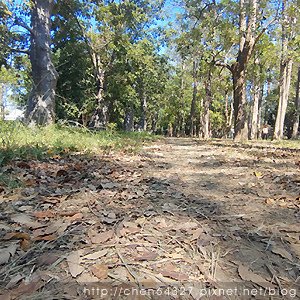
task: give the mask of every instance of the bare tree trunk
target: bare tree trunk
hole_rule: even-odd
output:
[[[296,85],[295,105],[295,114],[293,126],[293,131],[292,138],[297,138],[298,134],[299,126],[300,108],[300,95],[299,97],[300,89],[300,66],[298,66],[298,73]]]
[[[141,128],[144,132],[145,131],[147,130],[147,98],[144,91],[141,91],[140,95],[141,107],[141,118],[140,122]]]
[[[193,62],[193,94],[192,99],[190,112],[189,127],[189,132],[190,136],[194,136],[195,132],[194,131],[194,122],[196,107],[197,93],[198,89],[197,72],[198,64],[195,59]]]
[[[248,139],[248,130],[246,105],[245,76],[245,70],[239,70],[233,73],[233,79],[234,101],[234,139],[237,141],[245,140]]]
[[[96,128],[101,128],[101,127],[105,128],[108,122],[108,108],[105,102],[104,101],[104,87],[105,73],[104,69],[102,65],[101,58],[99,54],[93,51],[91,51],[92,61],[93,63],[96,80],[97,90],[96,99],[97,103],[95,111],[92,116],[89,125]]]
[[[280,67],[279,94],[279,100],[274,132],[274,138],[279,140],[283,138],[284,132],[284,124],[286,112],[288,101],[292,69],[293,62],[291,58],[288,57],[288,45],[289,39],[287,31],[287,26],[288,26],[287,22],[286,7],[287,1],[283,0],[282,5],[282,45]]]
[[[51,50],[50,46],[51,42],[50,34],[51,24],[51,17],[54,1],[33,0],[31,8],[31,34],[30,59],[32,70],[33,88],[30,94],[25,115],[25,119],[28,124],[39,125],[45,125],[55,123],[55,93],[58,75],[51,58]]]
[[[205,98],[203,102],[203,118],[202,116],[203,124],[203,136],[201,136],[205,139],[209,139],[210,137],[210,105],[212,100],[211,81],[211,70],[209,70],[207,80],[206,78],[205,85]]]
[[[134,111],[132,106],[130,106],[126,111],[125,117],[124,120],[124,127],[125,131],[132,132],[130,131],[134,131]]]
[[[252,109],[251,128],[251,134],[250,136],[252,140],[253,140],[257,139],[258,135],[258,131],[259,115],[260,94],[260,86],[258,80],[258,74],[255,74],[255,77],[253,85],[253,104]]]
[[[2,122],[5,118],[5,106],[4,99],[5,89],[5,85],[4,83],[0,83],[0,120],[2,120]]]
[[[279,101],[276,120],[274,134],[274,139],[282,139],[284,134],[284,124],[286,112],[288,101],[290,85],[292,69],[293,62],[290,58],[287,62],[283,62],[281,63],[280,74],[280,84]]]
[[[264,120],[263,119],[263,107],[264,103],[263,102],[264,84],[261,84],[259,96],[258,114],[257,134],[257,138],[260,138],[261,134],[261,131]]]

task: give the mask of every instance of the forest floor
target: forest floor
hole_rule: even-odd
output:
[[[13,160],[4,169],[23,182],[24,186],[11,190],[1,189],[0,204],[0,238],[1,242],[0,259],[0,299],[201,299],[258,299],[298,299],[300,295],[300,150],[276,148],[270,143],[262,143],[243,145],[227,141],[203,141],[185,138],[169,138],[147,144],[138,154],[109,153],[90,156],[69,153],[63,157],[55,156],[41,160]]]

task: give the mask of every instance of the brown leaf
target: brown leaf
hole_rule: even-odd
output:
[[[20,296],[26,295],[30,295],[44,286],[44,284],[41,280],[37,280],[29,283],[22,282],[18,287],[12,291],[14,298],[19,299]]]
[[[178,281],[185,281],[189,279],[189,276],[186,274],[180,273],[180,272],[164,270],[160,272],[162,273],[161,274],[166,277],[169,277]]]
[[[270,288],[274,288],[274,285],[265,280],[263,277],[249,270],[249,268],[244,266],[240,264],[238,268],[238,272],[241,278],[246,281],[249,281],[258,285],[262,287],[267,289]]]
[[[28,233],[20,232],[13,232],[11,233],[7,233],[3,238],[4,240],[19,239],[30,240],[30,237]]]
[[[300,244],[290,244],[291,249],[300,260]]]
[[[141,229],[138,227],[129,227],[125,228],[122,228],[120,231],[120,236],[125,236],[129,234],[132,234],[139,233]]]
[[[274,245],[271,249],[271,250],[274,254],[278,254],[279,255],[283,258],[285,258],[291,261],[293,261],[293,256],[288,251],[283,248],[275,246]]]
[[[17,223],[25,226],[29,228],[35,229],[40,228],[45,226],[45,225],[38,222],[33,221],[30,216],[29,216],[25,214],[16,214],[18,215],[14,215],[11,217],[12,221],[16,222]]]
[[[36,262],[38,266],[43,266],[43,265],[47,266],[51,265],[56,262],[59,258],[60,257],[56,254],[52,253],[45,253],[38,257],[36,261]]]
[[[150,251],[149,252],[145,252],[141,253],[141,255],[140,256],[135,258],[136,261],[150,261],[155,259],[158,255],[157,253]]]
[[[89,236],[91,240],[92,243],[95,244],[101,244],[106,242],[112,238],[114,233],[113,229],[108,231],[104,232],[96,234],[97,235]]]
[[[104,249],[105,250],[98,251],[87,255],[82,258],[83,259],[93,260],[98,259],[104,256],[108,253],[108,251]]]
[[[84,283],[82,284],[90,283],[88,284],[99,282],[99,279],[95,276],[91,274],[88,272],[83,272],[83,273],[79,275],[76,279],[76,281],[79,283]],[[78,294],[74,295],[76,297],[77,295]]]
[[[94,275],[98,278],[102,280],[102,279],[106,279],[108,276],[108,267],[106,265],[100,264],[95,265],[91,266],[91,271],[93,274]]]
[[[20,241],[20,246],[23,251],[25,251],[29,250],[29,249],[31,245],[30,241],[28,240],[23,239],[23,240]]]
[[[72,216],[68,217],[68,221],[73,222],[78,221],[83,219],[83,214],[81,213],[77,213]]]
[[[202,233],[203,235],[203,228],[197,228],[199,229],[195,229],[192,233],[193,234],[190,240],[191,241],[197,240],[201,235]]]
[[[75,252],[71,252],[67,258],[67,262],[69,267],[69,270],[72,276],[72,277],[76,277],[84,271],[84,267],[83,267],[80,265],[81,261],[80,255],[80,251],[73,251]]]
[[[8,289],[15,287],[25,276],[20,274],[18,274],[13,277],[11,279],[7,285],[6,286],[7,290]]]
[[[75,216],[74,215],[78,214],[78,211],[63,211],[56,213],[60,216],[69,217]]]
[[[56,212],[49,210],[45,210],[47,211],[37,211],[32,213],[33,216],[37,218],[50,218],[55,217],[56,213]]]
[[[32,239],[35,241],[53,241],[57,239],[58,237],[58,236],[54,234],[49,234],[51,235],[41,235],[34,238]]]

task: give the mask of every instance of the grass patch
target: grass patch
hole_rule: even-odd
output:
[[[128,152],[137,152],[144,143],[157,139],[159,137],[143,132],[139,133],[135,132],[130,133],[126,132],[118,132],[113,130],[105,131],[91,131],[85,128],[80,128],[57,125],[45,127],[29,128],[18,122],[2,122],[0,125],[0,166],[13,159],[42,159],[43,157],[75,152],[88,153],[99,153],[99,150],[109,151],[114,150],[120,150]]]

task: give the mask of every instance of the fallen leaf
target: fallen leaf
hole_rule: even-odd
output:
[[[92,275],[88,272],[85,272],[81,274],[76,278],[76,280],[79,284],[80,283],[84,284],[89,283],[89,284],[99,282],[99,280],[96,276]],[[78,295],[73,295],[76,296]]]
[[[12,292],[13,296],[18,299],[22,294],[22,296],[26,295],[30,295],[44,286],[44,282],[40,280],[36,280],[28,283],[24,281],[15,289]]]
[[[157,253],[150,251],[146,252],[140,253],[142,254],[134,259],[137,261],[150,261],[155,259],[158,255]]]
[[[14,232],[6,234],[3,238],[4,240],[19,239],[30,240],[30,237],[28,233],[20,232]]]
[[[8,289],[15,287],[25,276],[20,274],[18,274],[13,277],[11,279],[7,285],[6,286],[7,290]]]
[[[169,277],[178,281],[185,281],[189,279],[189,276],[186,274],[180,273],[180,272],[164,270],[160,272],[162,273],[161,274],[166,277]]]
[[[73,215],[79,214],[78,211],[63,211],[56,213],[60,216],[69,217],[75,216]]]
[[[11,217],[12,221],[16,222],[17,223],[25,226],[29,228],[35,229],[40,228],[45,226],[45,225],[38,222],[33,221],[31,217],[25,214],[17,214],[19,215],[14,215]]]
[[[290,244],[291,249],[300,260],[300,244]]]
[[[127,235],[128,234],[132,234],[139,233],[141,229],[139,227],[135,226],[136,227],[132,227],[122,228],[120,231],[120,235],[123,236]]]
[[[106,279],[108,276],[108,267],[106,265],[100,264],[95,265],[91,266],[91,271],[97,278],[103,280],[101,279]]]
[[[246,281],[249,281],[258,285],[262,287],[267,289],[270,288],[274,288],[274,285],[265,280],[263,277],[249,270],[249,268],[244,266],[240,264],[238,268],[238,272],[241,278]]]
[[[283,258],[285,258],[291,261],[293,261],[293,256],[288,251],[283,248],[275,246],[274,245],[271,249],[271,250],[274,254],[278,254],[279,255]]]
[[[43,266],[43,265],[47,266],[51,265],[56,262],[59,258],[60,257],[56,254],[52,253],[45,253],[38,257],[36,261],[36,262],[38,266]]]
[[[108,253],[108,251],[104,249],[105,250],[98,251],[87,255],[81,258],[84,259],[93,260],[98,259],[104,256]]]
[[[0,250],[0,265],[3,264],[7,263],[9,261],[10,257],[12,257],[14,256],[16,251],[18,247],[17,244],[13,244],[8,247]]]
[[[45,210],[47,211],[37,211],[32,213],[33,216],[37,218],[50,218],[55,217],[56,213],[56,212],[49,210]]]
[[[29,250],[29,249],[31,245],[30,241],[25,239],[24,239],[20,241],[20,246],[23,251],[25,251]]]
[[[195,229],[192,233],[192,238],[191,236],[190,241],[193,241],[198,239],[201,235],[202,233],[203,235],[203,228],[199,228]]]
[[[67,262],[69,267],[70,274],[71,272],[72,277],[76,277],[84,271],[84,266],[83,268],[80,264],[81,262],[80,251],[73,251],[75,252],[71,252],[67,258]]]
[[[73,222],[78,221],[83,219],[83,214],[81,213],[77,213],[72,216],[68,217],[68,221]]]
[[[97,235],[89,236],[91,240],[92,243],[95,244],[101,244],[106,242],[112,238],[114,233],[113,229],[108,231],[104,232],[96,234]]]

